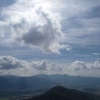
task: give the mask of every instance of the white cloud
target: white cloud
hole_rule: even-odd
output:
[[[27,66],[26,62],[21,60],[19,60],[13,57],[9,56],[0,56],[0,69],[4,69],[8,70],[12,69],[21,68],[25,66]]]
[[[87,67],[88,65],[90,69],[96,69],[94,70],[98,69],[96,70],[100,69],[100,61],[95,61],[95,62],[91,64],[87,64]]]
[[[0,27],[1,27],[3,32],[0,32],[3,34],[0,34],[2,36],[4,36],[4,31],[7,37],[8,35],[11,41],[12,40],[17,40],[17,43],[21,42],[20,43],[20,44],[29,45],[32,47],[38,48],[39,49],[45,52],[49,52],[60,53],[59,51],[61,48],[61,42],[63,39],[64,38],[60,38],[64,35],[62,31],[62,30],[66,33],[65,38],[65,43],[80,44],[88,45],[89,44],[95,44],[93,45],[99,44],[99,37],[100,39],[99,32],[100,32],[99,25],[100,16],[99,15],[99,0],[96,1],[96,2],[93,0],[89,2],[88,0],[88,2],[85,0],[69,0],[60,0],[56,1],[50,0],[52,1],[42,0],[17,0],[14,4],[2,10],[1,15],[0,17],[4,18],[0,21],[5,24],[3,26],[1,23]],[[6,29],[6,33],[5,30],[5,28]]]
[[[82,71],[85,70],[83,71],[89,70],[87,71],[92,70],[96,70],[100,69],[100,62],[98,61],[93,62],[95,63],[86,63],[82,61],[76,61],[72,63],[69,68],[71,70],[78,71]]]
[[[71,64],[71,68],[75,70],[75,71],[79,71],[87,69],[87,67],[85,63],[81,61],[76,61]]]
[[[99,61],[95,61],[94,66],[94,68],[99,69],[100,69],[100,62]]]
[[[11,43],[15,43],[17,42],[19,44],[26,45],[30,46],[34,48],[37,48],[45,52],[47,52],[60,53],[60,49],[64,49],[64,47],[62,42],[64,39],[64,43],[66,44],[70,43],[68,44],[88,45],[93,44],[95,45],[100,44],[99,39],[100,38],[99,33],[100,31],[99,26],[100,28],[99,22],[100,18],[98,10],[99,8],[99,4],[100,2],[97,0],[96,2],[93,0],[91,2],[84,0],[69,0],[71,1],[67,0],[62,1],[62,0],[55,1],[51,0],[52,1],[42,0],[17,0],[14,4],[2,10],[0,18],[1,17],[3,18],[0,23],[0,27],[2,28],[2,32],[0,32],[0,36],[2,37],[6,36],[4,37],[8,38],[4,40],[9,40],[13,42]],[[68,49],[68,47],[66,50],[70,51],[71,49],[72,48]],[[8,42],[9,41],[5,42],[8,43]]]
[[[46,73],[46,72],[51,73],[53,72],[51,71],[55,72],[58,72],[63,70],[63,68],[58,65],[54,63],[49,63],[46,61],[34,61],[30,62],[18,59],[14,57],[10,56],[0,56],[0,73],[5,74],[10,74],[24,76],[28,76],[36,74],[40,74],[41,72]]]
[[[61,15],[58,13],[53,12],[51,8],[49,8],[53,5],[50,3],[41,3],[31,0],[18,0],[16,3],[2,10],[1,15],[3,16],[3,20],[0,22],[0,26],[2,29],[0,36],[6,37],[10,42],[15,43],[17,42],[19,44],[26,45],[30,46],[34,48],[37,48],[45,52],[61,53],[58,51],[65,48],[67,51],[72,50],[67,46],[69,45],[61,45],[61,43],[63,40],[63,34],[64,34],[61,30],[61,23],[60,25],[61,19]]]
[[[100,55],[100,53],[92,53],[92,54],[97,56]]]
[[[58,72],[63,70],[64,69],[60,66],[54,63],[53,63],[49,65],[49,69],[52,71],[58,71]]]
[[[63,74],[63,73],[75,75],[76,74],[78,75],[80,72],[80,75],[85,74],[85,73],[88,74],[88,71],[93,77],[92,72],[95,74],[96,74],[96,71],[100,71],[97,69],[100,69],[100,62],[98,61],[93,62],[95,63],[86,63],[82,61],[76,61],[69,64],[68,65],[62,64],[52,63],[54,62],[49,63],[45,60],[46,61],[32,61],[30,62],[18,59],[14,57],[10,56],[0,56],[0,74],[2,75],[6,74],[7,75],[11,74],[10,75],[28,76],[30,76],[43,73],[48,74]]]
[[[32,61],[34,62],[31,62],[30,66],[34,68],[35,69],[40,70],[38,71],[42,70],[45,71],[43,70],[47,70],[47,62],[46,61],[38,62],[40,61],[36,62]]]

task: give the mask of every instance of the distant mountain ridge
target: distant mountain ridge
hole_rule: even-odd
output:
[[[27,99],[28,100],[100,100],[100,97],[95,95],[84,93],[76,90],[70,89],[65,88],[61,86],[55,86],[55,87],[44,93],[34,97]]]
[[[76,86],[74,87],[78,86],[78,87],[82,85],[83,86],[100,86],[100,78],[90,77],[86,77],[74,76],[70,76],[66,74],[62,75],[56,74],[58,75],[45,75],[41,74],[43,75],[39,75],[28,77],[12,76],[0,76],[0,90],[7,90],[11,89],[10,90],[20,89],[24,90],[22,89],[29,89],[40,88],[45,86],[46,87],[52,87],[58,85],[60,85],[65,86],[70,88],[70,86],[73,88],[72,86]]]

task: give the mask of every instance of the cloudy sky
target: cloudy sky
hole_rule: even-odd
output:
[[[46,0],[0,0],[0,75],[12,75],[29,76],[39,74],[63,74],[76,75],[87,76],[100,77],[100,0]]]

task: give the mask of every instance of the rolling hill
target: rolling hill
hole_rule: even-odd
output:
[[[61,86],[55,86],[55,87],[42,94],[39,95],[31,98],[29,99],[26,100],[100,100],[100,97],[95,95],[82,92],[72,89],[68,89]]]

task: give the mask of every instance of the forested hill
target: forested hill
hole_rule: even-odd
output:
[[[44,93],[40,95],[33,97],[27,100],[100,100],[100,97],[95,95],[82,92],[72,89],[68,89],[61,86],[55,86],[55,87]]]

